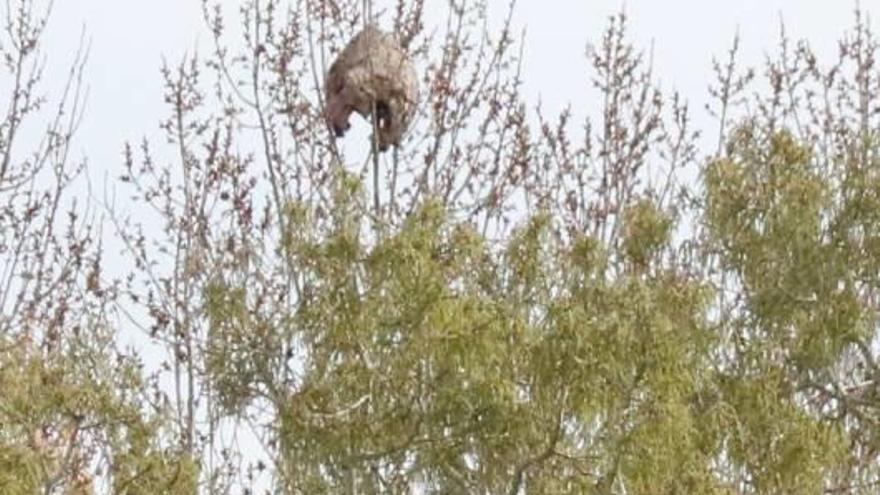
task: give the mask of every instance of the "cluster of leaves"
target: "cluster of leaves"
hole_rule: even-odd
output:
[[[609,278],[606,245],[587,235],[568,245],[555,240],[551,218],[541,214],[514,231],[506,243],[494,249],[469,223],[453,223],[440,204],[429,201],[396,232],[369,249],[355,233],[339,230],[316,243],[298,246],[311,273],[304,297],[288,324],[301,333],[308,357],[294,392],[280,398],[276,425],[286,489],[293,493],[398,492],[417,486],[428,492],[463,491],[556,493],[605,491],[622,475],[633,482],[637,494],[662,487],[703,491],[712,485],[706,460],[712,453],[700,439],[710,416],[694,407],[708,383],[705,374],[712,338],[702,314],[710,299],[706,287],[665,270]],[[658,446],[678,445],[672,452]]]
[[[95,352],[97,336],[76,343],[80,348],[44,356],[3,341],[4,353],[0,362],[0,385],[5,392],[0,413],[0,485],[5,493],[57,493],[80,494],[92,493],[107,481],[94,475],[107,472],[112,483],[112,491],[118,493],[193,493],[197,484],[198,466],[184,454],[163,449],[160,442],[161,416],[150,419],[144,414],[144,404],[134,396],[145,388],[138,367],[132,362],[117,363],[112,354]]]

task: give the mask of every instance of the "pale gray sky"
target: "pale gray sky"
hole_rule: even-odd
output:
[[[820,54],[834,54],[837,38],[853,21],[854,0],[662,0],[519,0],[515,24],[527,27],[528,36],[524,63],[527,94],[536,102],[539,95],[547,110],[557,110],[570,101],[579,115],[592,109],[584,54],[587,43],[597,43],[609,16],[624,6],[629,15],[631,35],[637,46],[649,49],[653,41],[656,71],[665,89],[677,88],[690,100],[698,124],[706,122],[700,114],[707,97],[712,55],[723,57],[737,29],[741,32],[743,61],[758,66],[766,52],[773,49],[778,37],[780,17],[784,18],[791,37],[809,39]],[[68,59],[83,26],[93,45],[87,71],[90,99],[76,149],[89,156],[93,177],[96,170],[118,169],[123,141],[140,139],[144,134],[158,136],[157,124],[164,112],[158,68],[163,56],[173,63],[185,52],[208,49],[210,41],[203,31],[200,0],[78,0],[57,2],[49,38],[50,64]],[[880,0],[871,0],[860,5],[874,18],[880,17]],[[237,13],[238,0],[222,0],[232,19]],[[501,15],[509,0],[490,0],[493,10]],[[444,0],[426,0],[430,9],[446,4]]]

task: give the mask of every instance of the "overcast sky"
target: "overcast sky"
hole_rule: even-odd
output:
[[[586,80],[584,51],[588,43],[597,43],[609,16],[624,6],[630,18],[630,33],[637,46],[647,49],[653,44],[656,72],[665,89],[679,89],[691,102],[693,108],[700,112],[706,100],[712,55],[722,57],[738,28],[743,38],[743,61],[757,66],[778,39],[779,23],[782,17],[792,38],[808,38],[820,54],[834,54],[837,37],[852,23],[856,2],[845,0],[628,0],[519,0],[515,24],[528,30],[524,64],[527,94],[536,102],[539,95],[546,108],[556,110],[571,101],[580,114],[589,110],[591,91]],[[157,134],[157,124],[163,112],[159,68],[163,56],[174,62],[185,52],[208,48],[209,40],[204,33],[199,0],[57,0],[48,38],[50,64],[68,59],[83,27],[92,43],[87,77],[91,95],[76,149],[89,157],[93,177],[97,170],[118,169],[122,142]],[[860,5],[874,18],[880,18],[880,0],[871,0]],[[500,15],[509,0],[491,0],[492,7]],[[239,0],[223,0],[232,16]],[[430,9],[445,4],[445,0],[426,0]]]
[[[656,72],[665,89],[679,89],[699,112],[706,100],[712,55],[723,56],[738,28],[743,38],[743,61],[756,66],[777,41],[781,17],[794,38],[808,38],[820,54],[833,54],[838,35],[852,23],[855,1],[801,0],[628,0],[519,0],[515,20],[518,27],[526,26],[528,35],[524,62],[527,94],[536,102],[539,96],[547,109],[557,110],[570,101],[580,113],[589,109],[591,92],[586,80],[584,51],[588,43],[597,43],[609,16],[624,6],[629,15],[631,35],[637,46],[649,49],[653,42]],[[122,142],[157,133],[157,123],[163,113],[159,69],[163,56],[173,62],[186,52],[208,47],[201,17],[200,0],[58,0],[48,36],[50,63],[67,60],[83,28],[92,44],[87,76],[90,91],[89,104],[76,149],[90,160],[92,171],[118,168]],[[861,6],[874,18],[880,18],[880,0],[863,1]],[[491,0],[492,7],[501,15],[508,0]],[[222,0],[233,16],[238,0]],[[444,0],[427,0],[429,8],[444,4]]]

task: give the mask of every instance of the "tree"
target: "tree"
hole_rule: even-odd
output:
[[[739,418],[728,460],[727,474],[755,492],[784,492],[869,493],[877,487],[876,390],[877,280],[874,225],[877,151],[877,74],[873,67],[878,47],[876,36],[857,11],[854,26],[840,41],[839,59],[823,66],[805,40],[793,47],[783,30],[777,59],[769,62],[766,70],[771,90],[754,98],[754,112],[745,116],[726,137],[726,151],[705,168],[703,211],[709,274],[720,291],[718,319],[723,338],[716,360],[723,370],[721,384]],[[740,100],[750,86],[753,72],[736,73],[734,48],[727,68],[718,66],[721,105]]]
[[[89,493],[110,481],[115,491],[130,493],[178,493],[194,491],[199,470],[191,460],[162,449],[161,418],[143,399],[150,386],[141,376],[136,357],[118,352],[110,311],[115,301],[112,288],[103,286],[101,239],[95,212],[74,195],[73,185],[84,167],[70,156],[70,146],[83,111],[82,74],[87,52],[82,42],[70,66],[64,90],[53,105],[42,93],[45,70],[41,45],[51,5],[25,0],[6,3],[4,35],[0,44],[6,77],[11,81],[5,115],[0,123],[0,193],[4,199],[0,215],[0,432],[0,493]],[[38,139],[32,138],[37,127],[43,130]],[[96,473],[105,473],[107,478],[95,480]]]
[[[241,488],[283,493],[874,493],[878,481],[877,462],[877,209],[876,38],[860,17],[842,42],[839,60],[824,68],[804,41],[792,48],[786,34],[766,68],[769,90],[758,87],[754,70],[738,68],[736,40],[726,63],[717,62],[713,110],[719,125],[717,149],[703,152],[685,100],[657,88],[646,56],[627,41],[625,15],[614,16],[591,60],[591,81],[602,111],[577,130],[568,109],[555,117],[530,108],[522,96],[518,43],[508,16],[496,38],[481,28],[488,14],[483,2],[451,2],[444,21],[435,32],[421,2],[398,2],[381,14],[421,70],[423,92],[413,128],[390,154],[341,146],[322,118],[324,65],[370,20],[360,2],[287,2],[264,0],[243,2],[239,41],[218,4],[203,2],[213,50],[162,68],[169,115],[162,123],[169,145],[127,145],[120,190],[132,193],[137,216],[108,201],[105,213],[131,261],[127,274],[102,269],[102,245],[93,210],[73,207],[68,229],[56,219],[20,180],[36,162],[10,156],[18,113],[1,128],[7,162],[0,186],[10,199],[0,246],[22,246],[22,254],[1,250],[9,303],[4,303],[2,345],[16,347],[0,357],[0,449],[0,486],[12,493],[110,490],[123,493],[229,493]],[[122,351],[113,334],[135,329],[161,350],[161,359]],[[67,173],[57,172],[52,204],[76,195]],[[51,127],[46,142],[66,150],[76,118],[67,128]],[[28,0],[9,18],[35,27]],[[71,167],[66,155],[46,151],[55,171]]]

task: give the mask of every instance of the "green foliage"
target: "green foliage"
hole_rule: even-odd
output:
[[[94,347],[102,341],[96,334],[91,342],[75,345],[66,351],[57,351],[47,358],[23,343],[10,344],[2,338],[4,348],[16,351],[0,354],[0,389],[4,390],[0,403],[0,493],[27,494],[62,488],[67,493],[91,493],[90,465],[101,444],[111,460],[110,473],[117,493],[194,493],[197,469],[192,462],[184,462],[160,448],[158,422],[145,419],[139,403],[133,399],[144,386],[133,362],[121,357],[113,357]]]
[[[790,351],[793,362],[804,368],[822,368],[834,363],[849,342],[865,336],[864,316],[860,308],[849,261],[854,255],[848,241],[835,233],[833,226],[839,225],[839,219],[827,217],[833,203],[848,202],[846,198],[833,198],[833,184],[814,170],[809,149],[795,141],[787,133],[773,134],[766,145],[744,128],[738,134],[731,157],[712,163],[706,173],[707,197],[706,223],[713,237],[723,249],[722,256],[726,266],[737,274],[747,291],[748,314],[756,332],[748,345],[764,345]]]
[[[862,252],[861,241],[842,234],[841,227],[859,216],[857,204],[864,200],[842,194],[833,177],[821,174],[809,148],[784,131],[765,136],[755,129],[747,127],[738,130],[729,150],[731,156],[713,162],[706,171],[706,224],[726,269],[736,274],[736,283],[742,284],[743,304],[722,323],[722,330],[732,335],[734,340],[724,350],[735,358],[721,366],[719,393],[726,405],[723,417],[731,461],[750,473],[757,493],[823,493],[823,484],[847,459],[847,438],[842,425],[804,407],[803,402],[832,377],[831,370],[845,358],[849,345],[869,336],[866,309],[858,296],[856,262]]]
[[[714,338],[703,316],[712,297],[705,286],[667,269],[652,275],[610,276],[601,242],[585,236],[566,244],[554,234],[551,218],[542,214],[524,223],[498,250],[466,223],[455,223],[438,203],[428,201],[399,228],[371,247],[360,237],[357,217],[337,216],[325,239],[303,230],[290,247],[299,266],[311,273],[294,313],[275,335],[301,331],[307,357],[298,391],[277,401],[279,450],[288,489],[316,493],[381,492],[391,478],[402,488],[417,478],[431,494],[482,489],[495,493],[509,490],[526,479],[530,490],[593,491],[622,478],[634,493],[656,493],[656,488],[709,492],[717,488],[708,466],[719,445],[703,439],[712,417],[699,403],[711,385],[709,360]],[[248,315],[255,314],[244,288],[210,286],[206,296],[214,331],[268,339]],[[627,240],[633,260],[645,266],[668,242],[672,223],[645,200],[632,207]],[[246,346],[223,344],[218,347],[244,353],[219,355],[213,382],[218,390],[273,389],[272,382],[254,383],[247,363],[277,360],[268,348],[249,355]]]
[[[209,316],[210,326],[205,365],[223,409],[232,414],[241,412],[242,404],[253,398],[253,386],[259,372],[262,361],[254,360],[254,356],[260,354],[262,339],[266,337],[265,331],[261,331],[253,318],[248,313],[245,298],[246,294],[244,290],[231,288],[221,283],[217,282],[208,285],[205,292],[206,311]]]
[[[749,471],[754,489],[758,493],[824,493],[823,482],[832,470],[842,462],[847,450],[847,444],[840,427],[817,420],[800,407],[793,399],[791,390],[780,370],[766,370],[761,376],[749,377],[723,378],[721,385],[723,394],[731,410],[724,427],[729,438],[729,455],[734,464]]]
[[[186,453],[157,449],[151,446],[151,436],[156,433],[144,428],[134,428],[127,433],[129,445],[124,448],[115,459],[116,463],[113,475],[114,482],[113,489],[114,493],[122,493],[134,495],[146,495],[158,493],[173,495],[190,495],[198,493],[199,479],[199,465]]]
[[[836,363],[851,341],[865,335],[864,309],[847,284],[848,248],[834,238],[834,187],[814,169],[811,151],[786,133],[771,134],[763,141],[743,127],[731,143],[729,156],[713,161],[705,171],[705,205],[701,218],[724,269],[742,286],[743,304],[719,319],[718,293],[710,284],[659,256],[671,252],[676,221],[653,201],[640,197],[623,209],[620,244],[615,245],[586,234],[561,237],[551,216],[542,213],[525,220],[501,245],[490,242],[467,222],[459,222],[436,201],[427,201],[396,228],[372,243],[367,220],[343,193],[326,232],[308,220],[316,215],[305,206],[297,207],[289,252],[303,276],[302,296],[274,329],[258,318],[255,295],[246,287],[210,285],[205,296],[219,355],[207,367],[221,396],[236,397],[231,412],[243,410],[256,399],[253,390],[278,390],[274,376],[258,363],[283,361],[282,348],[259,345],[297,335],[304,361],[296,392],[268,397],[275,413],[281,483],[290,492],[331,493],[400,491],[417,485],[428,493],[484,491],[497,494],[526,487],[530,493],[647,493],[815,493],[847,463],[847,432],[839,425],[803,406],[810,377]],[[610,259],[615,250],[632,270],[617,271]],[[736,488],[739,472],[748,477],[748,489]]]
[[[654,258],[659,250],[668,245],[673,221],[648,200],[641,200],[628,207],[624,214],[624,224],[625,230],[622,249],[629,261],[639,267],[644,267]]]

